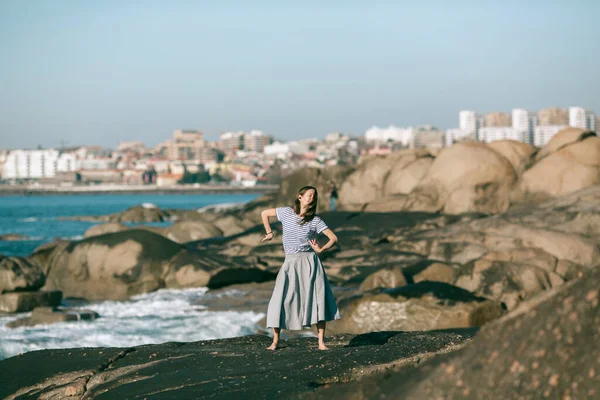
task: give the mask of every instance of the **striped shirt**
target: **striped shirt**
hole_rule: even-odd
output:
[[[282,237],[284,250],[286,254],[291,254],[296,253],[313,251],[308,241],[314,238],[319,234],[328,228],[324,221],[319,217],[315,215],[313,219],[303,225],[299,224],[302,218],[296,214],[291,207],[280,207],[276,209],[277,219],[282,222],[283,230],[283,235]]]

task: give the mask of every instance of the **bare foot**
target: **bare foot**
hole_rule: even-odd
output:
[[[329,350],[329,348],[323,343],[319,343],[318,348],[320,350]]]
[[[278,348],[278,344],[277,342],[273,342],[272,345],[267,348],[267,350],[269,350],[273,351],[277,349]]]

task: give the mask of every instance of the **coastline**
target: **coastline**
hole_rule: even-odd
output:
[[[141,194],[145,193],[160,194],[205,194],[228,193],[232,194],[247,193],[262,193],[278,189],[278,185],[260,185],[249,187],[241,186],[219,185],[180,185],[161,187],[154,185],[104,185],[82,186],[35,185],[22,185],[16,186],[0,185],[0,196],[12,196],[33,195],[37,196],[52,195],[66,195],[115,194]]]

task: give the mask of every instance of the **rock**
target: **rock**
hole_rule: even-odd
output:
[[[339,302],[340,311],[343,318],[328,324],[328,329],[333,332],[360,333],[384,330],[395,330],[410,331],[480,326],[502,315],[503,311],[500,303],[478,297],[462,289],[440,282],[421,282],[404,286],[399,288],[375,290],[345,299]]]
[[[582,132],[583,139],[559,148],[539,161],[522,175],[519,186],[520,192],[519,196],[525,198],[543,198],[551,196],[561,196],[600,183],[600,138],[593,136],[586,136]]]
[[[330,349],[326,354],[316,350],[316,339],[304,337],[284,340],[280,350],[271,353],[265,349],[272,341],[267,335],[251,335],[234,338],[187,343],[173,342],[125,348],[91,348],[43,350],[22,354],[0,361],[0,375],[4,379],[0,389],[0,398],[64,398],[68,395],[89,398],[125,399],[163,397],[177,399],[200,399],[212,397],[222,399],[255,399],[274,398],[300,398],[311,394],[316,387],[359,379],[374,372],[401,365],[414,366],[430,357],[461,348],[476,334],[474,328],[461,330],[428,332],[379,332],[362,335],[337,335],[326,338]]]
[[[246,220],[241,219],[236,217],[232,215],[227,215],[214,220],[214,226],[218,229],[222,231],[222,235],[229,236],[241,233],[255,226],[253,222]]]
[[[437,262],[433,262],[425,267],[419,271],[412,274],[412,278],[415,283],[426,281],[442,282],[450,284],[454,283],[458,274],[458,270],[451,265]]]
[[[361,210],[366,205],[395,195],[409,193],[420,181],[430,168],[434,155],[426,149],[418,150],[404,150],[383,156],[375,156],[364,159],[345,179],[339,189],[339,201],[343,209],[354,210]],[[400,211],[401,207],[393,210]]]
[[[317,211],[330,210],[330,204],[329,193],[330,186],[329,182],[332,181],[336,183],[338,188],[352,170],[350,167],[342,166],[331,166],[323,168],[306,168],[298,169],[282,179],[279,192],[276,195],[274,201],[271,205],[273,207],[292,205],[298,190],[302,187],[308,185],[316,187],[319,195],[318,205]],[[340,195],[340,204],[341,202],[341,193]]]
[[[415,155],[404,157],[392,165],[388,175],[384,182],[383,191],[383,195],[387,197],[398,194],[402,194],[407,195],[420,183],[427,174],[433,163],[433,158],[428,154],[422,157]]]
[[[510,204],[510,192],[517,178],[515,171],[508,159],[501,155],[484,144],[476,143],[460,143],[443,150],[435,160],[423,182],[416,189],[415,200],[411,210],[436,211],[440,210],[448,214],[457,214],[469,212],[498,213],[506,211]],[[419,204],[419,202],[428,199],[431,203]]]
[[[497,398],[509,399],[546,397],[551,398],[596,398],[600,392],[600,380],[597,374],[600,351],[600,294],[597,283],[600,279],[600,269],[594,269],[587,277],[571,285],[567,285],[532,308],[515,316],[510,315],[484,328],[470,346],[437,365],[428,365],[418,379],[411,377],[411,382],[399,380],[397,376],[393,377],[396,383],[392,393],[400,393],[407,398],[436,398],[440,396],[449,399],[459,398],[484,399],[491,390]]]
[[[11,322],[6,325],[7,327],[12,328],[27,326],[32,326],[40,324],[51,324],[59,322],[74,321],[89,321],[99,318],[99,314],[94,311],[88,310],[62,308],[58,309],[54,307],[37,307],[34,308],[31,316],[19,319]]]
[[[360,291],[367,291],[376,288],[392,288],[404,286],[408,283],[405,278],[401,268],[395,267],[381,269],[368,276],[363,282],[360,287]]]
[[[30,236],[12,233],[8,233],[10,234],[4,234],[0,235],[0,241],[19,241],[28,240]]]
[[[239,264],[224,256],[213,255],[211,251],[196,251],[187,246],[183,246],[160,235],[145,229],[130,229],[124,231],[95,236],[57,248],[47,259],[50,264],[45,267],[49,270],[45,289],[61,289],[66,296],[85,298],[91,300],[122,300],[138,294],[150,292],[164,287],[177,288],[205,286],[216,287],[234,283],[275,279],[274,275],[253,264]]]
[[[86,230],[84,234],[85,238],[104,234],[109,233],[118,232],[129,228],[119,222],[109,222],[109,223],[97,225],[93,226]]]
[[[165,221],[169,219],[170,215],[157,207],[134,206],[120,213],[110,216],[109,221],[112,222],[161,222]]]
[[[512,140],[497,140],[486,145],[503,156],[509,161],[518,175],[520,175],[532,162],[532,157],[536,154],[537,150],[534,146],[524,143]]]
[[[0,255],[0,294],[3,293],[17,291],[34,291],[42,287],[45,282],[45,277],[41,267],[33,261],[18,257],[5,257]]]
[[[224,235],[222,231],[211,223],[199,221],[178,221],[169,227],[158,230],[163,235],[174,242],[183,243],[195,241],[202,239]]]
[[[588,131],[578,128],[572,127],[568,127],[555,134],[550,140],[539,152],[536,156],[536,160],[538,161],[563,148],[572,144],[582,141],[591,136],[595,136],[595,132]]]
[[[59,291],[40,291],[24,292],[14,292],[2,294],[0,296],[0,312],[13,313],[30,311],[36,307],[44,306],[55,307],[59,305],[62,299],[62,293]]]

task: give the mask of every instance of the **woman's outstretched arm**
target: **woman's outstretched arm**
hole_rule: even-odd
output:
[[[277,215],[275,207],[270,209],[267,209],[261,212],[261,216],[263,224],[265,228],[266,235],[265,236],[262,240],[262,242],[267,241],[269,241],[273,239],[274,235],[271,228],[269,220],[269,217],[276,217]]]
[[[323,252],[330,248],[338,242],[338,239],[334,232],[331,229],[327,228],[321,233],[324,233],[329,239],[329,240],[323,247],[319,246],[317,240],[315,239],[310,240],[309,243],[315,252],[318,254]]]

